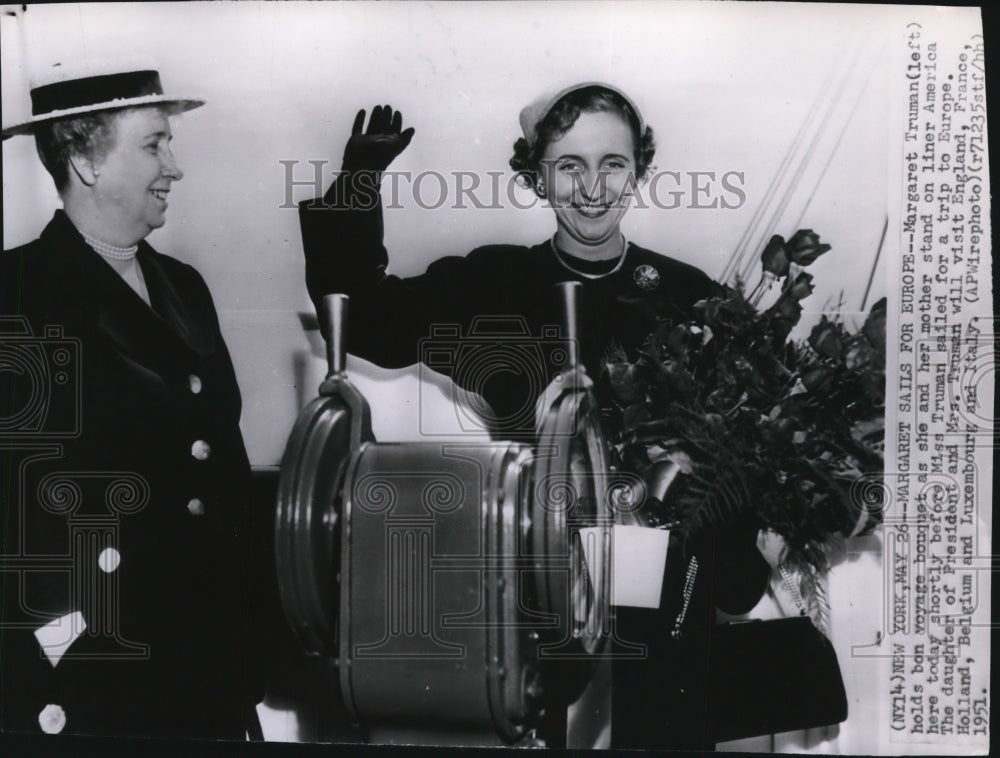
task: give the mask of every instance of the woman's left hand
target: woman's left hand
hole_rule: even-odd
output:
[[[784,538],[779,534],[769,529],[763,529],[758,532],[757,542],[757,546],[760,552],[772,569],[776,569],[784,560],[787,554],[787,545]]]

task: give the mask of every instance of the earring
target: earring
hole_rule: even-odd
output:
[[[541,180],[537,180],[536,185],[536,190],[539,196],[544,197],[546,196],[546,190],[545,183]]]
[[[93,173],[95,177],[101,176],[100,175],[100,171],[96,169],[94,169]]]

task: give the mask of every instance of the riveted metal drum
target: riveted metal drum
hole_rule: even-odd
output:
[[[276,524],[279,581],[286,613],[301,644],[312,653],[336,658],[342,699],[354,718],[372,730],[453,730],[493,734],[512,743],[537,725],[544,708],[564,705],[587,683],[594,658],[608,634],[609,539],[612,516],[604,491],[605,457],[590,384],[575,358],[575,317],[579,285],[561,288],[567,313],[568,363],[565,373],[547,390],[535,447],[511,442],[467,443],[378,443],[372,438],[368,405],[344,375],[343,331],[345,299],[328,296],[330,374],[293,429],[282,464]]]
[[[349,709],[369,726],[383,725],[432,727],[436,725],[494,732],[505,740],[517,740],[537,717],[540,691],[533,630],[541,621],[524,615],[531,585],[522,524],[530,496],[531,449],[512,443],[461,445],[413,443],[363,445],[344,480],[340,673],[343,698]]]

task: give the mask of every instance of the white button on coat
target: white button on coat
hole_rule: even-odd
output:
[[[121,561],[121,555],[115,548],[107,548],[102,551],[98,557],[98,565],[100,569],[106,573],[114,572],[118,568]]]
[[[203,440],[197,440],[192,444],[191,453],[194,458],[200,461],[206,460],[211,455],[211,449],[209,444]]]
[[[188,378],[188,383],[190,391],[194,394],[199,394],[202,389],[202,382],[199,376],[195,374],[191,374]]]
[[[192,515],[197,516],[202,516],[205,512],[205,507],[203,501],[198,498],[192,498],[187,505],[187,508]]]
[[[38,718],[39,724],[43,732],[47,734],[58,734],[62,731],[66,724],[66,714],[62,707],[56,704],[47,704],[39,714]]]

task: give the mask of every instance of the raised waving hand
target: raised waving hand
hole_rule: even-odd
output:
[[[343,160],[343,170],[348,171],[384,171],[391,163],[408,145],[414,134],[414,127],[402,130],[402,114],[398,111],[394,111],[390,105],[373,107],[366,131],[364,127],[366,112],[362,108],[356,115],[351,135],[346,145]]]

